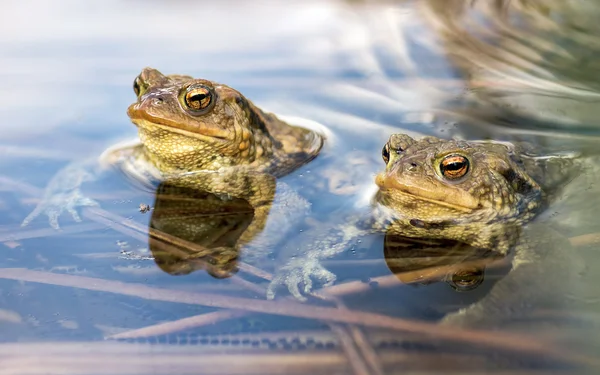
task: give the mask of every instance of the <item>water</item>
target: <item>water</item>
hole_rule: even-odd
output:
[[[353,2],[349,1],[258,2],[116,1],[92,3],[62,0],[50,3],[33,1],[5,4],[0,18],[2,125],[0,176],[0,231],[4,252],[0,265],[0,357],[10,373],[112,374],[163,373],[381,373],[390,374],[408,371],[453,372],[579,370],[592,365],[598,350],[598,241],[585,235],[598,233],[596,151],[600,129],[596,114],[599,83],[595,68],[598,51],[597,1],[480,1],[469,7],[462,1]],[[560,253],[544,275],[533,275],[523,283],[539,285],[541,291],[559,285],[551,295],[552,309],[536,309],[525,317],[513,319],[508,305],[476,331],[446,331],[435,324],[446,315],[484,298],[510,271],[510,264],[499,259],[486,269],[481,285],[477,275],[455,273],[454,283],[439,280],[448,270],[440,266],[465,257],[459,250],[402,240],[399,249],[393,239],[382,235],[366,236],[325,265],[337,275],[338,302],[308,301],[304,307],[285,300],[285,290],[279,290],[278,306],[264,302],[265,279],[245,268],[234,277],[216,278],[204,270],[181,272],[205,263],[176,264],[174,268],[156,266],[161,260],[147,234],[153,212],[139,213],[140,204],[157,205],[154,192],[138,189],[116,172],[84,190],[102,203],[102,209],[115,216],[104,219],[89,211],[78,224],[64,214],[60,219],[63,232],[53,231],[42,216],[23,229],[18,225],[36,204],[50,178],[67,163],[98,155],[108,146],[137,134],[124,111],[134,100],[132,81],[144,66],[213,80],[233,86],[261,107],[282,115],[303,117],[324,124],[332,134],[320,157],[284,179],[311,199],[314,219],[327,223],[349,213],[383,167],[381,149],[391,133],[531,143],[540,154],[572,153],[589,167],[539,219],[574,245]],[[200,315],[203,323],[184,321],[132,335],[130,331]],[[334,195],[322,182],[322,177],[340,173]],[[242,213],[232,225],[246,225],[249,218]],[[137,337],[104,340],[124,332]]]

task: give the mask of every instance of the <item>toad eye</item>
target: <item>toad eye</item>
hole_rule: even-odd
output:
[[[455,290],[459,292],[463,292],[472,290],[477,288],[484,280],[484,274],[483,269],[473,269],[471,270],[464,270],[457,272],[451,276],[447,283]]]
[[[187,90],[184,96],[185,105],[190,111],[197,112],[203,111],[207,109],[212,104],[213,100],[213,94],[211,90],[206,86],[202,85],[191,85]]]
[[[461,155],[453,154],[445,157],[441,162],[439,167],[442,176],[450,180],[455,180],[460,178],[466,175],[469,170],[470,166],[469,160],[465,157]]]
[[[136,96],[139,97],[141,93],[142,90],[140,78],[138,75],[134,80],[133,85],[133,90]]]
[[[388,165],[390,154],[389,144],[386,143],[383,148],[382,151],[382,157],[386,165],[387,163]]]

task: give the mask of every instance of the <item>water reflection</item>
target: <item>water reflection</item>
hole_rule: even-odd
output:
[[[387,265],[391,272],[395,274],[402,283],[409,284],[427,285],[438,282],[445,282],[454,290],[458,292],[466,292],[476,290],[484,281],[486,265],[504,257],[488,249],[476,248],[467,244],[455,241],[437,241],[427,238],[420,239],[403,237],[393,233],[389,233],[385,235],[384,248],[384,254]]]
[[[213,277],[225,278],[237,271],[236,264],[239,249],[238,242],[254,218],[254,208],[243,198],[226,198],[202,191],[161,183],[157,190],[149,225],[151,229],[148,244],[157,265],[164,271],[173,275],[184,275],[203,268]],[[190,244],[198,245],[190,249]]]

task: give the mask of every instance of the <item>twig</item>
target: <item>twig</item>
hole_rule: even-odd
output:
[[[209,257],[213,252],[209,249],[189,241],[184,240],[161,231],[151,228],[147,228],[138,223],[107,211],[98,207],[87,207],[82,210],[82,216],[107,226],[122,233],[144,242],[148,241],[148,235],[160,239],[169,247],[169,251],[176,252],[181,251],[175,246],[180,246],[190,250],[198,254],[205,254]],[[38,196],[42,194],[42,190],[28,183],[18,181],[5,176],[0,176],[0,183],[30,195],[34,196]],[[258,277],[262,277],[265,275],[258,269],[242,262],[238,262],[238,267],[243,270]]]
[[[158,336],[189,329],[199,326],[211,324],[222,320],[235,318],[247,314],[245,311],[233,310],[222,310],[218,311],[181,319],[174,321],[150,326],[139,329],[132,330],[105,337],[105,339],[127,339]]]
[[[12,188],[16,191],[27,194],[33,196],[39,196],[44,192],[40,189],[30,184],[24,182],[18,181],[8,177],[0,175],[0,184],[3,184]]]
[[[214,253],[212,250],[192,242],[171,235],[153,228],[148,228],[137,222],[130,220],[97,207],[89,207],[82,210],[82,215],[90,219],[104,224],[111,227],[116,230],[144,242],[148,241],[148,235],[158,240],[155,245],[165,247],[165,250],[184,259],[189,257],[189,253],[180,249],[186,248],[196,256],[200,257],[211,257]],[[238,267],[251,274],[261,278],[264,274],[256,268],[238,261]],[[201,263],[206,263],[201,259],[193,259]]]
[[[363,361],[354,344],[351,335],[347,332],[346,328],[339,324],[335,324],[331,323],[329,325],[332,331],[340,340],[340,342],[346,356],[348,362],[351,366],[355,375],[369,375],[370,373],[364,361]]]
[[[344,295],[359,293],[370,289],[373,282],[379,287],[390,287],[397,286],[399,279],[417,281],[420,279],[414,276],[425,274],[434,277],[439,274],[443,274],[450,268],[431,267],[433,268],[416,271],[411,271],[406,273],[389,275],[371,279],[371,283],[365,283],[361,281],[356,281],[333,286],[316,291],[312,295],[317,298],[334,302],[340,308],[345,308],[343,302],[337,298]],[[242,279],[236,282],[245,287],[250,288],[257,293],[264,295],[264,289]],[[214,318],[214,320],[206,321],[206,324],[219,322],[231,318],[227,313]],[[367,357],[371,355],[368,352],[373,350],[365,347],[361,349]],[[196,328],[205,324],[203,319],[197,319]],[[462,264],[475,265],[481,265],[479,261]],[[234,316],[237,318],[250,314],[250,311],[243,314]],[[267,278],[273,277],[268,272],[263,271]],[[294,301],[290,296],[284,300]],[[501,263],[497,261],[490,265],[497,265]],[[148,326],[149,332],[152,326]]]
[[[372,288],[372,285],[377,285],[377,287],[390,287],[397,286],[399,281],[406,284],[417,282],[423,282],[431,280],[437,280],[451,272],[455,272],[465,267],[473,267],[485,265],[488,267],[495,267],[506,263],[507,259],[499,259],[491,262],[488,260],[482,260],[470,261],[459,264],[439,266],[373,278],[371,278],[369,284],[362,281],[354,281],[342,284],[335,285],[324,288],[314,292],[315,294],[324,295],[341,296],[351,294],[355,294],[366,291]]]
[[[460,329],[417,321],[396,318],[374,313],[355,311],[351,312],[329,307],[309,306],[297,303],[274,301],[267,301],[225,296],[206,293],[196,293],[160,288],[153,288],[147,285],[106,280],[81,276],[57,274],[46,272],[15,268],[0,269],[0,278],[49,284],[127,295],[147,299],[250,311],[262,313],[288,316],[384,328],[405,332],[419,333],[446,340],[493,347],[508,351],[535,353],[554,356],[569,361],[600,364],[600,360],[554,348],[543,342],[503,332],[488,333],[484,331]]]
[[[237,275],[233,275],[229,278],[231,282],[236,284],[244,288],[254,292],[261,296],[265,296],[266,290],[264,287],[260,286],[248,281]]]
[[[87,223],[83,224],[72,225],[64,227],[59,231],[52,228],[47,228],[26,230],[16,229],[9,232],[11,233],[0,232],[0,242],[9,241],[17,241],[19,240],[35,238],[51,236],[58,236],[68,234],[74,234],[96,230],[104,228],[105,226],[98,223]]]
[[[354,325],[349,327],[350,332],[354,341],[372,370],[371,374],[378,375],[384,375],[383,367],[379,358],[379,357],[373,348],[370,343],[366,338],[360,327],[354,326]]]
[[[383,369],[377,355],[372,347],[370,342],[366,338],[360,327],[353,325],[348,325],[347,329],[349,332],[358,350],[362,355],[362,357],[370,369],[369,374],[378,375],[383,375]],[[336,297],[334,298],[337,308],[348,311],[347,307],[342,300]]]

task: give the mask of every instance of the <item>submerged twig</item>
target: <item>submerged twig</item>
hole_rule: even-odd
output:
[[[462,329],[423,322],[396,318],[374,313],[355,311],[345,311],[340,309],[287,302],[258,300],[205,293],[196,293],[160,288],[153,288],[147,285],[121,282],[81,276],[66,275],[15,268],[0,269],[0,278],[42,283],[132,296],[147,299],[250,311],[268,314],[281,315],[383,328],[404,332],[419,333],[446,340],[493,347],[507,351],[534,353],[553,356],[569,361],[600,364],[600,360],[560,350],[545,343],[525,337],[497,331],[492,334],[484,331]]]
[[[507,258],[500,259],[492,261],[484,259],[463,262],[463,263],[439,266],[432,267],[411,271],[389,275],[372,278],[368,282],[360,281],[354,281],[326,287],[314,292],[316,294],[323,295],[341,296],[351,294],[355,294],[370,290],[374,286],[380,288],[397,286],[399,282],[406,284],[418,282],[424,282],[432,280],[438,280],[445,275],[467,267],[479,267],[483,266],[490,267],[495,267],[507,264]]]
[[[148,228],[134,221],[110,212],[98,207],[87,207],[82,210],[82,216],[107,226],[122,233],[144,242],[148,240],[149,235],[161,240],[161,245],[169,247],[169,250],[176,254],[182,251],[177,248],[177,245],[193,252],[201,257],[205,256],[209,257],[213,251],[195,243],[179,238],[153,228]],[[18,181],[6,176],[0,176],[0,183],[11,187],[16,190],[27,193],[28,195],[37,196],[42,195],[42,190],[30,184]],[[264,273],[254,267],[238,262],[238,267],[243,268],[245,272],[252,274],[258,277],[264,277]],[[81,231],[90,230],[85,226]],[[79,230],[71,229],[74,233]],[[200,258],[194,260],[201,262]],[[37,235],[40,232],[33,232]],[[189,255],[186,253],[181,255]]]
[[[0,242],[11,241],[15,241],[34,238],[53,236],[58,236],[68,234],[74,234],[98,230],[104,228],[105,226],[98,223],[81,223],[83,224],[70,225],[62,228],[58,231],[52,228],[48,228],[25,230],[16,229],[8,233],[6,232],[0,232]]]
[[[332,324],[334,323],[328,325],[332,331],[340,340],[340,342],[346,356],[348,362],[352,368],[355,375],[369,375],[370,373],[365,362],[362,359],[355,346],[351,336],[345,327],[339,324]]]
[[[230,319],[242,316],[248,314],[244,311],[236,310],[219,310],[221,311],[212,312],[191,317],[185,318],[170,322],[163,323],[124,332],[105,337],[105,339],[129,339],[145,337],[151,337],[158,336],[189,329],[199,326],[211,324],[226,319]]]
[[[227,308],[232,310],[204,314],[203,318],[193,317],[183,321],[183,326],[192,322],[205,324],[244,315],[248,311],[310,318],[391,329],[401,331],[426,334],[449,340],[476,343],[504,349],[546,354],[551,353],[566,359],[592,363],[597,361],[586,357],[566,354],[538,342],[511,335],[497,333],[490,335],[485,332],[458,329],[420,322],[399,319],[377,314],[362,312],[354,312],[324,307],[308,306],[295,303],[251,300],[244,298],[158,289],[154,289],[144,285],[123,283],[79,276],[61,275],[21,269],[1,269],[0,278],[30,281],[124,294],[143,298]],[[98,208],[89,208],[84,210],[84,216],[111,227],[135,238],[146,241],[148,234],[171,244],[181,246],[196,252],[209,251],[201,246],[152,229],[148,231],[141,225]],[[401,274],[405,279],[424,281],[447,273],[458,266],[433,267],[427,271],[420,270]],[[341,295],[358,292],[369,288],[369,284],[355,282],[334,286],[321,290],[317,295]],[[398,279],[405,280],[397,275],[372,279],[380,286],[397,285]],[[0,183],[12,183],[23,191],[38,193],[38,189],[25,186],[0,176]],[[596,234],[572,238],[573,245],[584,243],[591,240],[598,241]],[[354,368],[359,374],[366,370],[364,363],[357,363]],[[166,322],[161,332],[172,330],[173,326]],[[262,278],[270,276],[262,271],[253,273]],[[252,273],[254,267],[242,265],[244,269]],[[360,331],[352,331],[359,332],[356,341],[360,341]],[[338,333],[340,328],[336,325],[334,329]],[[373,358],[368,362],[373,363]]]
[[[353,340],[359,352],[364,360],[365,365],[368,365],[369,369],[369,374],[378,375],[383,375],[383,368],[377,355],[362,331],[361,328],[356,325],[348,325],[347,330],[351,337],[350,342]],[[342,300],[336,297],[334,300],[338,308],[344,310],[348,310],[346,306]]]
[[[10,187],[15,191],[29,195],[34,196],[39,196],[43,194],[43,190],[34,186],[30,184],[13,179],[9,177],[0,175],[0,184]]]
[[[337,298],[332,298],[351,294],[355,294],[367,291],[375,285],[379,288],[394,287],[398,285],[399,281],[406,284],[414,282],[423,282],[433,279],[437,279],[446,274],[461,267],[466,267],[481,266],[485,264],[489,268],[503,265],[507,262],[506,258],[490,262],[483,260],[471,261],[456,265],[450,265],[435,267],[378,277],[370,279],[368,283],[361,281],[354,281],[327,287],[316,291],[310,294],[319,299],[332,300],[341,308],[342,304]],[[263,288],[250,283],[245,280],[241,279],[236,282],[260,294],[264,294]],[[226,313],[209,323],[214,323],[225,320],[230,318]],[[268,280],[273,277],[268,272],[262,271]],[[203,326],[203,320],[199,319],[196,327]],[[295,301],[290,296],[284,300],[288,300]],[[240,317],[249,314],[251,312],[246,313],[235,317]]]
[[[214,253],[214,251],[205,247],[158,230],[154,228],[148,228],[137,222],[125,218],[97,207],[90,207],[83,210],[82,215],[92,220],[100,222],[114,229],[141,241],[146,242],[150,236],[158,240],[155,245],[164,247],[169,252],[178,256],[183,259],[189,258],[189,253],[194,253],[194,261],[203,263],[202,257],[210,258]],[[255,267],[237,261],[238,267],[251,274],[258,277],[263,277],[265,274]],[[182,248],[190,251],[188,252],[182,250]]]
[[[383,375],[384,371],[379,357],[365,336],[360,327],[354,325],[349,327],[350,332],[353,339],[356,345],[359,349],[372,370],[370,373],[376,375]]]

